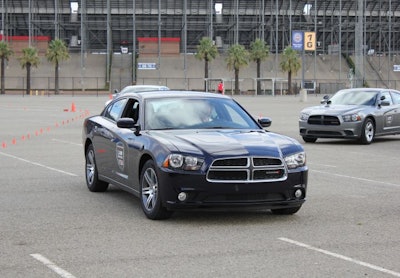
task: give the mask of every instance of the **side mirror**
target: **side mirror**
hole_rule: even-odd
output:
[[[390,106],[390,102],[386,100],[381,100],[383,101],[380,101],[379,105],[382,106]]]
[[[114,94],[118,94],[120,92],[116,89],[114,89]]]
[[[122,128],[126,128],[131,129],[129,128],[134,128],[136,123],[135,122],[132,118],[122,118],[117,121],[117,127]]]
[[[117,122],[117,127],[121,128],[125,128],[130,129],[134,128],[135,130],[134,132],[136,136],[140,135],[140,131],[141,129],[139,124],[135,122],[132,118],[120,118]]]
[[[326,94],[320,102],[322,104],[327,104],[329,100],[329,96],[327,95]]]
[[[272,123],[272,120],[270,118],[266,117],[261,117],[263,118],[260,118],[259,117],[258,122],[263,128],[270,127]]]

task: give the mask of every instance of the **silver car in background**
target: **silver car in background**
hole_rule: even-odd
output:
[[[117,98],[116,97],[126,93],[134,93],[146,91],[163,91],[170,90],[170,88],[166,86],[158,85],[129,85],[125,87],[120,91],[116,90],[115,90],[111,97],[105,104],[105,106],[113,99]]]
[[[378,88],[353,88],[338,91],[331,97],[325,96],[320,105],[306,108],[301,111],[299,119],[299,132],[305,142],[314,143],[319,138],[340,138],[355,139],[364,144],[370,144],[376,136],[391,135],[400,134],[400,91],[390,89]]]

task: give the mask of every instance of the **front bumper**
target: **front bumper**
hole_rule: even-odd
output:
[[[247,183],[220,183],[207,181],[204,174],[181,174],[166,172],[161,169],[159,177],[161,198],[164,206],[168,209],[172,210],[201,208],[218,209],[232,208],[247,209],[255,208],[260,209],[275,209],[301,206],[305,202],[308,176],[308,169],[304,166],[301,171],[291,172],[286,180],[273,182]],[[185,192],[188,196],[185,201],[179,201],[177,196],[181,192]],[[294,193],[299,188],[302,192],[301,198],[296,198]]]
[[[360,137],[362,132],[362,122],[343,122],[339,125],[311,125],[304,121],[299,121],[299,130],[300,136],[304,137],[325,138],[344,138],[355,139]]]

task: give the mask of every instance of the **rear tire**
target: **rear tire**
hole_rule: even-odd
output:
[[[98,172],[96,162],[94,149],[92,144],[90,144],[87,149],[86,152],[85,158],[86,172],[85,177],[86,175],[86,182],[88,189],[92,192],[103,192],[107,190],[109,184],[106,182],[102,181],[98,179]]]
[[[271,212],[276,215],[290,215],[294,214],[300,210],[301,206],[297,206],[299,207],[294,207],[279,209],[271,209]]]
[[[371,118],[367,118],[364,122],[362,127],[360,139],[359,138],[360,143],[365,144],[370,144],[374,139],[375,131],[375,127],[374,123]]]
[[[164,207],[162,205],[160,190],[161,185],[160,185],[155,166],[154,162],[152,160],[148,160],[144,165],[141,173],[140,180],[140,192],[141,206],[143,211],[147,218],[154,220],[166,219],[170,217],[173,213],[172,211],[169,211]]]

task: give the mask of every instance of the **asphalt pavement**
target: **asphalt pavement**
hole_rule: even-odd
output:
[[[114,187],[103,193],[91,193],[86,188],[84,172],[84,155],[81,136],[83,118],[100,112],[109,96],[20,96],[0,95],[0,278],[34,277],[231,277],[400,277],[400,202],[400,167],[399,150],[400,136],[379,137],[370,145],[361,145],[349,140],[319,140],[314,144],[304,143],[298,133],[298,116],[301,108],[319,103],[321,96],[310,95],[305,102],[298,96],[239,96],[235,98],[256,117],[267,116],[272,118],[272,125],[269,130],[292,136],[306,148],[309,177],[307,201],[296,215],[288,216],[276,216],[267,211],[255,212],[178,212],[170,219],[162,221],[150,221],[143,215],[138,199]]]

